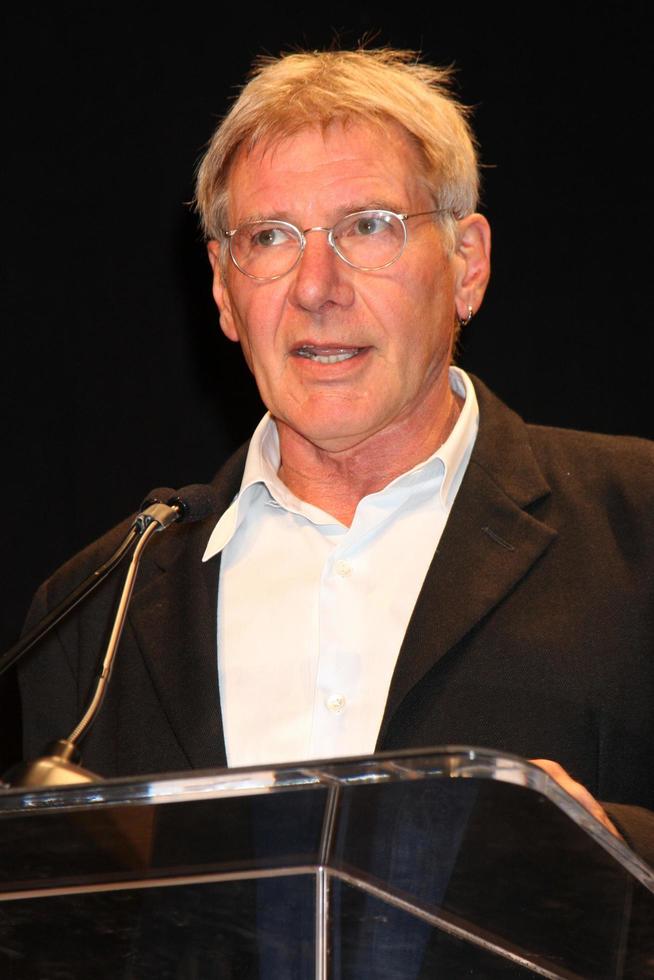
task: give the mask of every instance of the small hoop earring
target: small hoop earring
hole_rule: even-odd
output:
[[[467,326],[473,318],[474,314],[473,308],[468,304],[467,311],[467,317],[460,317],[457,315],[458,324],[460,329],[461,329]]]

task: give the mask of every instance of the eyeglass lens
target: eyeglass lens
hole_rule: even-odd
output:
[[[345,216],[333,227],[330,242],[339,256],[347,263],[357,268],[372,271],[389,265],[402,253],[406,240],[405,225],[399,216],[389,211],[371,210]],[[230,239],[230,250],[236,265],[246,274],[259,279],[275,278],[284,275],[294,267],[302,251],[302,233],[292,224],[280,221],[254,221],[240,225]]]

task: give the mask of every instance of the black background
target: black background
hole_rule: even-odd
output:
[[[644,4],[537,4],[431,5],[427,14],[409,5],[268,5],[262,14],[251,7],[143,2],[128,5],[87,1],[7,8],[2,16],[3,128],[2,388],[4,481],[1,649],[15,642],[32,592],[62,561],[134,508],[150,487],[206,481],[252,429],[262,410],[236,348],[221,337],[210,297],[208,264],[189,202],[198,155],[256,54],[300,47],[348,46],[373,33],[379,43],[421,49],[429,61],[457,66],[460,98],[474,108],[484,167],[483,209],[494,228],[494,277],[483,308],[465,335],[460,360],[530,421],[651,437],[649,332],[652,256],[650,112],[652,47]],[[1,706],[7,731],[0,755],[7,762],[17,753],[15,687],[8,679]]]

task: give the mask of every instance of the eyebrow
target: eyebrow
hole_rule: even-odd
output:
[[[393,212],[397,214],[403,214],[407,213],[405,208],[399,206],[397,202],[391,202],[387,200],[376,199],[372,200],[350,202],[338,208],[339,214],[334,220],[334,224],[349,214],[365,211],[376,210],[384,210]],[[285,211],[259,212],[247,216],[235,226],[260,221],[284,221],[302,229],[302,224],[293,219],[290,212]]]
[[[364,202],[359,201],[348,203],[343,210],[343,215],[369,210],[385,210],[400,214],[405,213],[405,209],[398,205],[397,201],[392,202],[387,199],[375,199],[371,200],[369,199]]]

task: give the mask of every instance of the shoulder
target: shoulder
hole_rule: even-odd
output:
[[[52,608],[64,599],[87,578],[111,558],[126,538],[133,523],[135,514],[122,521],[70,558],[62,565],[44,582],[40,586],[32,602],[25,626],[27,630]]]
[[[222,511],[229,506],[240,485],[247,449],[247,445],[239,448],[218,471],[211,482],[217,496],[218,508],[215,514],[194,524],[170,526],[161,536],[155,535],[150,544],[139,575],[140,583],[148,579],[150,565],[167,565],[185,551],[201,549]],[[132,514],[103,534],[68,560],[43,583],[37,593],[28,618],[27,627],[63,599],[87,577],[91,575],[111,557],[125,539],[137,515]]]
[[[582,494],[601,495],[607,505],[651,503],[654,498],[654,443],[640,438],[624,436],[614,436],[539,426],[527,425],[529,442],[545,478],[553,489],[568,487]]]
[[[526,428],[530,442],[543,464],[552,467],[563,464],[583,463],[588,470],[609,471],[619,472],[628,469],[635,475],[650,479],[654,470],[654,442],[639,437],[608,435],[590,432],[527,424]]]
[[[475,378],[474,383],[479,405],[479,429],[470,464],[480,469],[501,494],[556,531],[559,536],[559,548],[563,541],[586,554],[594,547],[597,552],[619,554],[635,566],[651,562],[654,551],[654,442],[633,437],[605,435],[527,424]]]
[[[475,452],[476,461],[490,472],[498,481],[510,483],[513,477],[519,481],[519,472],[531,471],[531,482],[537,486],[536,471],[550,490],[571,491],[592,496],[602,495],[609,499],[651,500],[654,493],[654,442],[636,437],[607,435],[553,427],[527,424],[490,391],[482,382],[475,378],[474,383],[480,409],[480,426]]]

